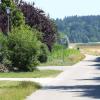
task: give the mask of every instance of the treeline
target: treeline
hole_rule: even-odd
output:
[[[74,43],[75,42],[80,42],[84,43],[91,42],[96,42],[100,41],[100,17],[99,15],[97,16],[76,16],[66,17],[63,19],[58,19],[58,17],[55,21],[57,25],[60,35],[61,34],[67,35],[69,38],[70,42]]]

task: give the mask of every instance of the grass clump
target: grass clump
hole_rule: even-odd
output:
[[[36,83],[32,82],[20,82],[6,81],[1,81],[0,84],[0,100],[23,100],[33,92],[37,91],[36,90],[41,88],[41,86]]]

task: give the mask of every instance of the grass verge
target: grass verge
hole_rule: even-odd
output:
[[[20,82],[6,81],[0,81],[0,100],[23,100],[29,95],[33,92],[37,91],[36,90],[41,88],[40,85],[36,84],[38,83],[30,82]]]
[[[92,44],[82,44],[77,46],[80,47],[80,48],[83,53],[93,55],[100,56],[100,43],[96,43]]]
[[[14,72],[4,73],[0,73],[0,78],[41,78],[50,77],[54,77],[61,73],[63,71],[55,70],[37,70],[33,72]]]

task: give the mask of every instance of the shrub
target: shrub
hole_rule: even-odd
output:
[[[9,69],[12,70],[16,69],[20,71],[31,71],[35,69],[37,67],[34,67],[38,64],[39,60],[38,62],[38,57],[40,53],[40,49],[41,43],[42,42],[38,41],[36,34],[36,33],[40,33],[39,32],[35,30],[32,30],[28,27],[26,26],[21,28],[15,29],[13,29],[12,34],[11,32],[7,38],[5,38],[4,36],[3,41],[6,39],[5,45],[3,44],[2,43],[2,47],[0,51],[1,53],[2,58],[3,58],[1,62],[6,66],[9,66]],[[1,37],[3,37],[2,35]]]
[[[48,50],[46,45],[42,44],[40,48],[40,53],[38,59],[41,63],[47,62],[48,56]]]

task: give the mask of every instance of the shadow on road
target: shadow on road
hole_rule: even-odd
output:
[[[100,57],[98,57],[93,61],[97,62],[100,62]]]
[[[72,93],[73,92],[77,93],[77,91],[80,95],[77,96],[82,97],[88,97],[98,99],[100,99],[100,85],[77,85],[75,86],[51,86],[43,88],[44,89],[49,90],[53,90],[63,92],[68,92]]]
[[[100,64],[99,63],[97,64],[91,65],[93,66],[98,70],[100,70]]]
[[[100,81],[100,77],[95,77],[91,79],[76,79],[79,81],[98,81],[96,82]]]
[[[100,57],[98,57],[94,60],[84,60],[86,63],[86,61],[89,62],[100,62]]]
[[[100,57],[98,57],[94,60],[87,60],[90,62],[94,62],[96,63],[88,66],[93,66],[94,67],[98,70],[100,70]]]

